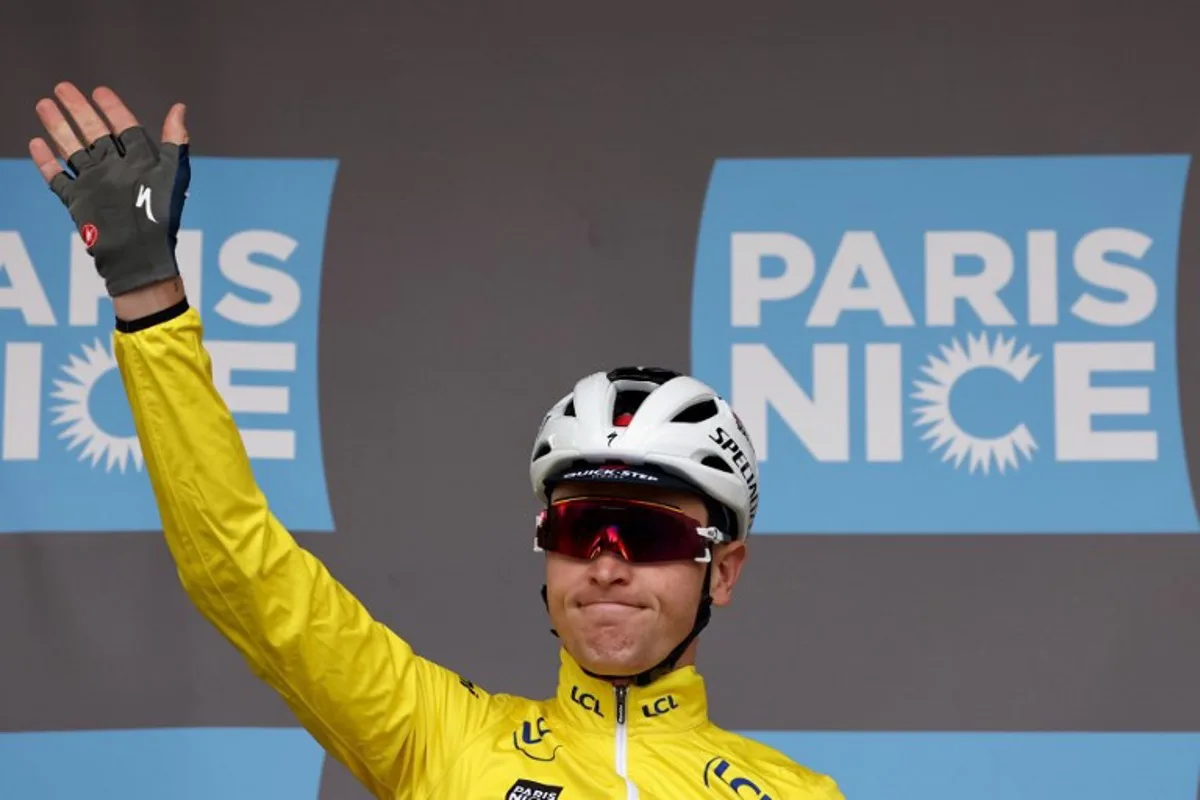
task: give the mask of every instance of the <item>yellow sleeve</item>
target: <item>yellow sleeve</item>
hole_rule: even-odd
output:
[[[414,654],[409,645],[378,621],[312,554],[300,547],[271,511],[255,480],[239,431],[213,382],[199,314],[193,310],[139,332],[114,334],[114,347],[169,547],[185,589],[202,614],[245,656],[253,672],[278,691],[308,731],[378,797],[421,797],[452,763],[468,736],[498,718],[503,703],[449,671]]]

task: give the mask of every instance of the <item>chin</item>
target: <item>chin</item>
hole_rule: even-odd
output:
[[[641,672],[657,663],[638,642],[611,636],[612,632],[607,631],[598,636],[588,637],[581,640],[579,648],[581,665],[591,672],[604,675],[631,676]]]
[[[588,651],[581,664],[588,671],[598,675],[611,676],[633,676],[642,671],[636,661],[628,659],[614,657],[610,654]]]

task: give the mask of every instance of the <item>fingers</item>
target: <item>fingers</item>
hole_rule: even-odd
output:
[[[39,118],[49,134],[58,151],[64,157],[68,157],[84,147],[54,101],[48,98],[42,98],[35,106]]]
[[[166,143],[183,144],[189,141],[185,123],[186,105],[177,102],[169,111],[163,125],[162,134],[162,141]]]
[[[42,138],[35,138],[29,144],[29,152],[35,164],[46,181],[51,182],[57,174],[63,171],[62,167],[58,161],[49,145]]]
[[[67,160],[76,155],[80,164],[71,163],[73,170],[90,162],[86,148],[105,136],[126,134],[131,137],[141,131],[140,124],[132,112],[112,89],[102,86],[96,88],[92,94],[96,104],[103,113],[104,118],[73,83],[62,82],[55,86],[54,95],[66,110],[66,117],[52,98],[42,98],[36,105],[37,113],[59,154]],[[171,107],[162,127],[162,142],[184,145],[188,140],[185,119],[186,107],[180,102]],[[30,143],[30,152],[42,173],[49,181],[61,170],[45,140],[38,139]],[[70,124],[73,120],[83,137],[83,142]]]
[[[93,91],[92,97],[101,111],[107,119],[111,126],[112,132],[118,136],[126,130],[139,124],[135,116],[114,91],[108,87],[100,86]]]
[[[109,126],[79,89],[69,82],[61,82],[55,88],[55,94],[84,137],[84,145],[90,145],[98,139],[111,133]]]

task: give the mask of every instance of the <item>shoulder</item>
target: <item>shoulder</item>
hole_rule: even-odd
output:
[[[477,723],[483,725],[519,729],[525,723],[536,722],[547,715],[548,701],[539,700],[507,693],[493,693],[456,673],[450,672],[454,692],[458,695],[461,708],[481,709]],[[545,727],[543,722],[539,727]]]
[[[454,719],[465,719],[471,729],[509,725],[525,716],[539,704],[529,699],[505,693],[493,693],[452,669],[417,656],[414,661],[421,665],[425,683],[423,687],[425,697],[433,702],[432,713],[443,716],[443,725]]]
[[[771,797],[775,800],[785,797],[806,800],[845,800],[836,782],[832,777],[800,764],[781,752],[756,740],[727,731],[711,724],[702,729],[701,734],[719,749],[720,754],[710,759],[705,768],[705,781],[707,785],[726,784],[732,788],[747,787],[758,791],[761,797]]]

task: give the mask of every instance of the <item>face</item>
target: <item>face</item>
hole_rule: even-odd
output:
[[[606,551],[593,560],[582,560],[547,552],[547,599],[551,619],[568,652],[586,669],[604,675],[634,675],[659,663],[689,632],[694,624],[707,564],[690,561],[632,565],[620,557]],[[709,522],[706,507],[699,498],[682,492],[619,484],[606,485],[564,483],[555,488],[551,500],[585,497],[627,497],[671,505],[706,526]],[[713,554],[711,592],[714,607],[728,605],[746,555],[745,543],[734,542],[718,546]],[[679,661],[680,667],[694,662],[695,642]]]

